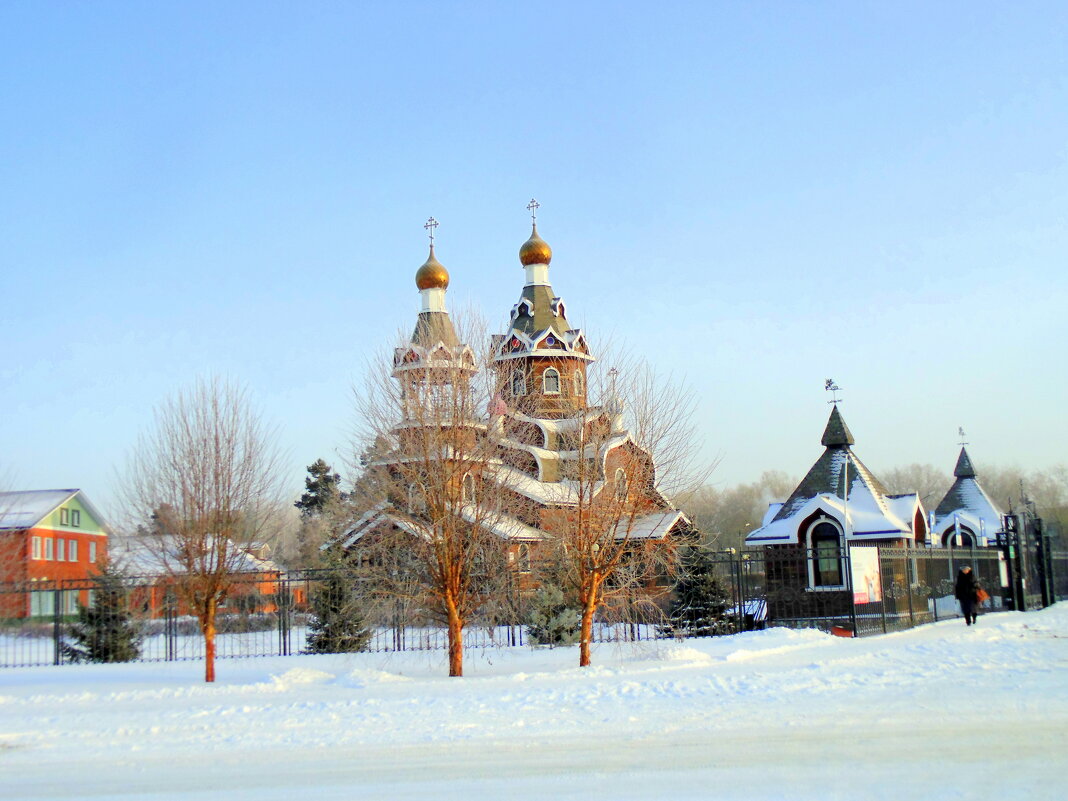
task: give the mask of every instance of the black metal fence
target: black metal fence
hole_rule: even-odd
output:
[[[980,612],[1032,608],[1068,598],[1068,553],[1004,546],[995,548],[927,549],[856,546],[831,552],[810,550],[798,546],[722,552],[715,556],[714,570],[729,598],[721,630],[736,632],[774,626],[821,629],[848,636],[881,634],[960,615],[953,591],[958,570],[968,564],[991,596]],[[217,616],[217,658],[289,655],[307,651],[313,615],[311,602],[323,581],[338,570],[238,575]],[[98,585],[92,580],[0,585],[0,667],[58,665],[73,662],[78,608],[89,604]],[[198,623],[161,576],[124,579],[127,612],[140,636],[141,661],[202,659],[205,647]],[[366,619],[371,632],[366,651],[444,650],[448,641],[445,628],[393,599],[378,599],[365,589]],[[599,642],[647,640],[671,635],[647,605],[640,614],[605,616],[595,624],[594,639]],[[471,650],[528,644],[523,622],[486,616],[465,630],[464,645]],[[358,572],[340,571],[356,585],[363,581]]]

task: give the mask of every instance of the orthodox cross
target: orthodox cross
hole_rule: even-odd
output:
[[[827,402],[836,405],[839,401],[836,394],[842,389],[833,381],[835,380],[829,378],[825,380],[825,391],[829,391],[832,392],[832,400]]]
[[[958,434],[960,438],[960,445],[963,447],[970,443],[966,441],[966,435],[964,430],[962,426],[958,426]]]
[[[536,213],[538,208],[540,208],[540,204],[535,200],[537,199],[532,198],[526,207],[528,211],[530,211],[532,219],[532,224],[536,224]]]
[[[435,230],[439,225],[438,221],[431,216],[423,226],[428,232],[431,246],[434,246]]]

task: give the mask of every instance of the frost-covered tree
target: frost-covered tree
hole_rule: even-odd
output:
[[[354,576],[347,571],[335,570],[329,573],[312,596],[312,610],[315,618],[310,622],[306,653],[347,653],[367,650],[372,634],[365,617],[362,600],[356,590]]]
[[[713,636],[731,633],[731,596],[715,572],[716,564],[712,552],[699,546],[687,549],[680,557],[680,567],[674,587],[674,595],[668,615],[669,623],[661,628],[661,633],[667,636],[694,637]]]
[[[92,598],[89,605],[79,607],[77,621],[72,624],[68,636],[73,642],[63,644],[63,655],[72,662],[112,663],[132,661],[139,658],[142,635],[141,626],[130,612],[129,595],[124,574],[114,566],[106,563],[99,566],[99,572],[93,579]]]
[[[578,641],[580,625],[580,612],[576,607],[568,604],[560,587],[550,584],[543,584],[535,593],[528,615],[527,634],[530,641],[535,645],[546,645],[550,647],[570,645]]]

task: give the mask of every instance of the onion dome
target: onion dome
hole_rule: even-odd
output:
[[[535,223],[532,228],[532,233],[530,237],[521,247],[519,253],[521,263],[525,266],[540,264],[549,264],[552,257],[552,252],[551,248],[538,234]]]
[[[418,270],[415,277],[416,284],[419,290],[434,288],[447,289],[449,282],[449,275],[447,270],[435,257],[433,245],[431,245],[428,259]]]

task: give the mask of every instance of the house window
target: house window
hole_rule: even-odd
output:
[[[628,496],[629,486],[626,472],[622,469],[617,469],[615,475],[615,498],[620,501],[625,501]]]
[[[96,563],[97,557],[97,544],[94,542],[90,542],[88,554],[90,563]]]
[[[80,510],[71,510],[71,518],[70,525],[73,527],[80,527]]]
[[[518,547],[518,569],[520,573],[531,573],[531,563],[530,546],[526,543],[521,543]]]
[[[71,562],[78,562],[78,542],[75,540],[68,540],[67,545],[67,559]]]
[[[31,540],[32,546],[32,559],[41,561],[43,552],[42,547],[41,537],[37,536],[33,536]]]
[[[559,394],[560,390],[560,374],[556,369],[550,367],[545,370],[543,374],[543,390],[545,394]]]
[[[55,551],[56,561],[65,561],[65,540],[58,538],[56,540]]]
[[[61,508],[60,511],[60,525],[69,525],[69,510],[66,508]]]
[[[462,484],[462,497],[465,502],[475,503],[476,498],[474,477],[470,474],[466,474],[463,479]]]
[[[573,375],[573,379],[574,395],[579,396],[583,395],[583,378],[581,370],[577,370]]]
[[[841,532],[838,526],[826,518],[822,518],[811,527],[809,532],[810,548],[809,560],[810,586],[814,588],[840,588],[844,586],[841,540]]]
[[[54,557],[53,552],[54,544],[52,538],[44,538],[44,559],[48,561],[52,561]]]
[[[523,396],[526,392],[526,379],[524,371],[520,368],[513,372],[511,382],[511,391],[514,396]]]

